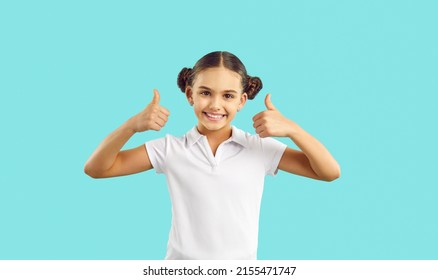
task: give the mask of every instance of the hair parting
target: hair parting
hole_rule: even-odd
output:
[[[185,92],[187,86],[193,86],[193,83],[198,73],[209,68],[219,67],[222,66],[239,74],[241,78],[243,91],[248,95],[248,99],[253,99],[262,88],[263,86],[261,79],[258,77],[249,76],[244,65],[238,57],[231,53],[224,51],[216,51],[207,54],[197,61],[193,69],[185,67],[178,73],[177,84],[181,91]]]

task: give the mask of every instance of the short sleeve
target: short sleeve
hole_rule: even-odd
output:
[[[157,174],[158,173],[163,173],[165,169],[165,164],[164,166],[165,161],[166,149],[166,138],[160,138],[158,139],[149,141],[145,143],[145,146],[151,163]]]
[[[271,138],[260,138],[265,168],[266,175],[270,175],[272,176],[277,174],[279,162],[287,146],[287,145],[275,139]]]

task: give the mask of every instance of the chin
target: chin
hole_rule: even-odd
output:
[[[205,128],[211,131],[217,131],[222,129],[228,126],[229,125],[224,124],[226,125],[204,125]]]
[[[203,127],[203,128],[209,131],[218,131],[222,129],[230,127],[230,123],[219,123],[215,124],[202,122],[200,123]]]

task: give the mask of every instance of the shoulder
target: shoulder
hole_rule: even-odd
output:
[[[145,144],[148,145],[173,144],[184,143],[186,138],[185,135],[181,136],[176,136],[171,134],[167,134],[162,137],[146,141]]]
[[[233,139],[237,142],[242,142],[242,144],[245,142],[250,142],[259,141],[260,137],[256,134],[252,134],[248,132],[234,126],[232,126],[232,135]]]
[[[281,142],[275,139],[270,137],[262,138],[257,134],[252,134],[248,132],[233,126],[233,129],[234,139],[236,142],[241,144],[249,148],[262,148],[267,145],[269,146],[272,145],[281,146],[286,145]]]
[[[178,136],[170,134],[167,134],[162,137],[156,139],[150,140],[145,143],[147,147],[148,146],[153,147],[151,146],[163,148],[168,147],[181,147],[186,146],[187,143],[190,138],[190,132],[187,132],[186,134]]]

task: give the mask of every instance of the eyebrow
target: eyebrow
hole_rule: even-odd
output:
[[[205,89],[211,91],[215,91],[206,86],[199,86],[200,89]],[[232,89],[227,89],[229,90],[225,90],[222,92],[231,92],[236,93],[238,92]]]

